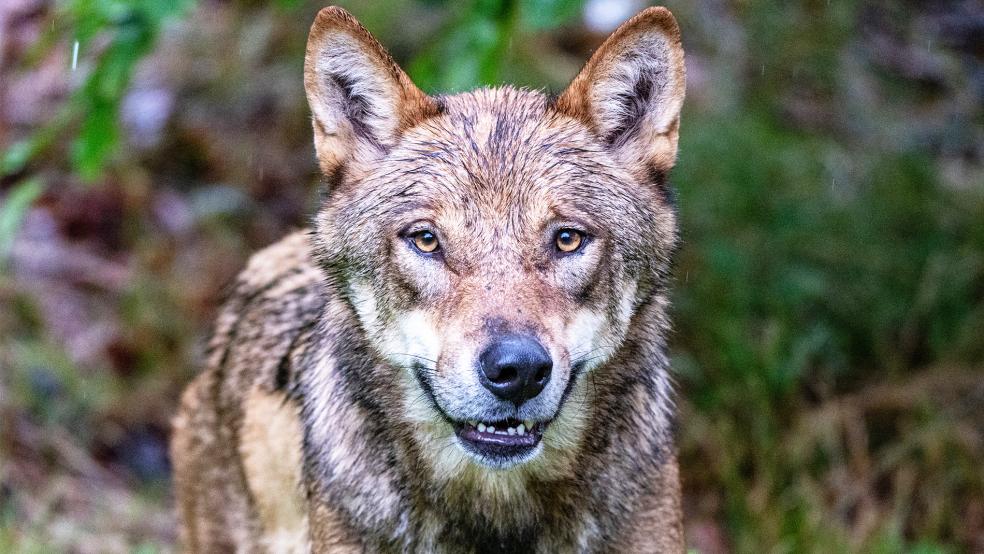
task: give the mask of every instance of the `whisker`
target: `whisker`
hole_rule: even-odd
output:
[[[576,363],[585,363],[596,360],[605,358],[604,354],[598,356],[594,356],[586,358],[582,358],[577,360]]]
[[[386,356],[404,356],[418,359],[429,362],[433,364],[437,364],[437,361],[426,357],[408,353],[391,352],[393,353],[387,353]]]
[[[615,346],[607,345],[602,345],[586,351],[580,352],[576,352],[570,356],[572,365],[586,361],[588,356],[602,350],[611,350],[613,351],[617,349]],[[591,359],[597,359],[604,356],[600,355]]]

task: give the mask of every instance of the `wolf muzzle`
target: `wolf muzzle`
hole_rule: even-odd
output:
[[[535,338],[525,335],[507,335],[497,339],[478,356],[479,378],[482,385],[500,399],[513,403],[518,408],[526,401],[536,397],[545,387],[550,379],[553,362],[548,352]]]

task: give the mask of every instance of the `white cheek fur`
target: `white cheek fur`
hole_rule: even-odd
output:
[[[630,322],[635,306],[635,297],[638,283],[632,281],[625,286],[619,300],[615,321],[611,321],[605,313],[588,308],[579,309],[566,328],[564,338],[566,347],[571,357],[571,364],[584,360],[583,371],[588,371],[608,360],[621,343]]]

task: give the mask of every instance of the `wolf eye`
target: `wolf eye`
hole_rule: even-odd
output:
[[[555,235],[555,244],[559,252],[566,253],[576,252],[583,244],[585,237],[584,233],[573,229],[559,229]]]
[[[411,238],[415,247],[420,251],[424,253],[433,253],[439,250],[440,246],[439,242],[436,236],[432,231],[424,230],[413,234]]]

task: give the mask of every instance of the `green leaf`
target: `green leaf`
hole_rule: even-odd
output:
[[[528,0],[522,4],[522,18],[524,25],[532,29],[539,30],[551,29],[567,23],[576,17],[580,12],[582,5],[581,0]]]
[[[43,184],[39,178],[32,178],[21,182],[13,187],[0,206],[0,266],[4,263],[9,255],[14,239],[27,211],[36,199],[40,196],[44,189]]]
[[[0,161],[0,175],[10,175],[22,171],[37,151],[37,141],[32,139],[26,139],[15,143],[8,148]]]

